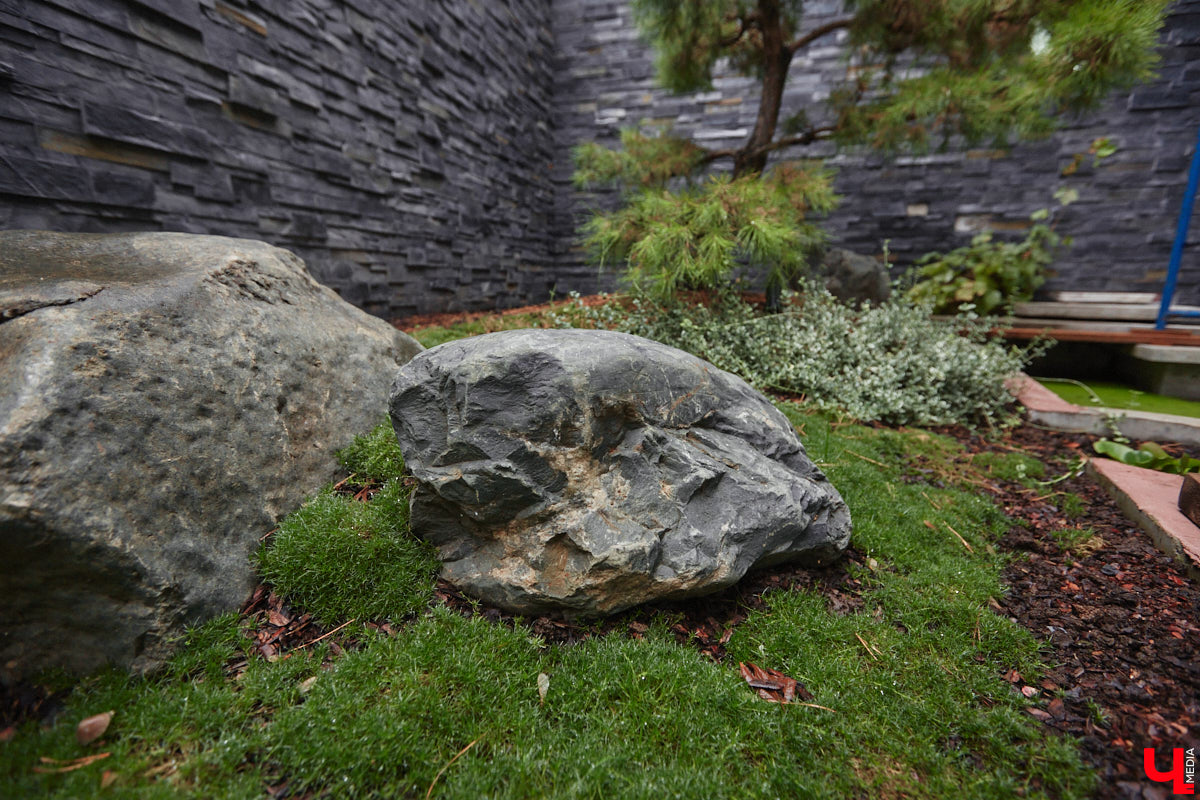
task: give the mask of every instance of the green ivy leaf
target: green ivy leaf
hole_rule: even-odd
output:
[[[1078,191],[1072,187],[1061,187],[1055,191],[1053,196],[1062,206],[1066,206],[1078,201],[1080,196]]]

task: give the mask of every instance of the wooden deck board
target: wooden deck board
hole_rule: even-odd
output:
[[[1040,337],[1047,337],[1059,341],[1087,342],[1117,344],[1142,344],[1192,346],[1200,346],[1200,331],[1176,329],[1157,330],[1153,328],[1093,329],[1074,327],[1067,328],[1047,326],[1026,326],[1019,318],[1010,325],[998,326],[995,331],[1006,338],[1024,340]]]
[[[1132,322],[1155,322],[1161,307],[1156,303],[1048,302],[1018,302],[1013,305],[1016,318],[1038,318],[1071,319],[1091,321]],[[1174,306],[1175,311],[1200,311],[1195,306]]]

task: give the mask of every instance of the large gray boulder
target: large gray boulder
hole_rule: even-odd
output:
[[[444,577],[470,595],[512,611],[530,613],[559,610],[573,616],[612,613],[646,601],[700,595],[731,585],[753,566],[804,558],[817,562],[834,558],[849,542],[850,518],[842,498],[810,460],[787,418],[740,379],[682,351],[630,335],[604,331],[524,330],[496,333],[441,345],[417,356],[398,373],[391,395],[391,417],[407,463],[419,483],[412,500],[412,529],[440,549]]]
[[[109,662],[143,670],[159,665],[186,625],[240,605],[255,581],[249,556],[280,517],[335,474],[334,451],[385,417],[388,386],[397,368],[422,348],[407,336],[354,308],[314,281],[296,255],[259,242],[181,234],[87,235],[0,231],[0,676],[21,676],[46,666],[85,671]]]

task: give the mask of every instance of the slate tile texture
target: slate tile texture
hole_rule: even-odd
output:
[[[0,133],[0,223],[64,230],[176,229],[261,239],[302,253],[317,278],[383,317],[455,307],[494,308],[542,299],[555,285],[558,238],[542,229],[557,199],[549,170],[559,146],[550,128],[553,42],[548,25],[551,0],[400,2],[380,0],[246,2],[229,0],[31,0],[14,5],[0,2]],[[450,242],[462,253],[487,251],[489,290],[459,280],[464,258],[451,255]],[[507,289],[505,274],[529,275]]]
[[[582,194],[570,185],[570,147],[583,140],[615,142],[621,126],[667,120],[712,148],[736,145],[751,127],[757,104],[754,84],[736,75],[719,75],[711,92],[673,98],[654,86],[652,55],[635,31],[627,0],[341,0],[31,0],[0,3],[0,225],[65,230],[177,230],[264,239],[302,254],[317,278],[378,315],[508,307],[613,285],[613,272],[598,276],[574,242],[574,226],[592,208],[616,202],[614,193]],[[1048,289],[1157,291],[1163,280],[1200,115],[1200,0],[1178,0],[1164,32],[1161,76],[1151,83],[1117,95],[1097,114],[1071,121],[1050,141],[1019,146],[1007,157],[986,149],[888,161],[873,155],[820,148],[806,154],[832,157],[844,203],[827,221],[836,244],[864,253],[879,254],[886,240],[901,269],[923,253],[967,244],[979,219],[1010,236],[1064,184],[1080,188],[1080,202],[1058,213],[1059,232],[1075,238]],[[838,34],[798,57],[787,103],[812,108],[848,73]],[[1120,150],[1094,170],[1088,159],[1070,179],[1058,172],[1100,135],[1112,138]],[[1200,258],[1187,258],[1177,301],[1200,304]],[[809,0],[805,25],[816,26],[840,14],[838,0]],[[1189,241],[1200,243],[1200,224]]]

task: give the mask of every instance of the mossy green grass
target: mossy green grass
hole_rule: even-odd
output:
[[[1024,711],[1029,702],[1000,678],[1015,668],[1032,683],[1042,658],[1033,636],[988,607],[1005,592],[999,576],[1005,560],[993,544],[1010,524],[994,505],[966,485],[917,483],[910,466],[918,456],[945,466],[938,474],[977,470],[950,439],[920,431],[861,427],[784,402],[780,407],[802,432],[810,453],[844,495],[854,517],[853,545],[865,555],[863,608],[840,614],[818,592],[779,589],[733,633],[724,664],[674,640],[666,614],[640,640],[611,635],[572,645],[546,645],[522,621],[511,627],[429,605],[434,566],[427,549],[409,533],[394,441],[382,425],[342,455],[348,471],[382,483],[368,504],[326,490],[285,521],[259,560],[279,591],[330,627],[349,619],[393,619],[396,635],[358,628],[359,646],[336,656],[323,641],[271,663],[253,654],[241,620],[231,614],[194,629],[167,670],[143,679],[109,671],[80,680],[52,724],[25,723],[0,749],[0,785],[12,797],[251,798],[285,782],[290,797],[312,791],[320,797],[587,798],[1087,797],[1094,781],[1069,739],[1056,737]],[[780,706],[760,700],[739,675],[737,661],[749,661],[794,676],[815,695],[811,705]],[[99,742],[81,747],[73,732],[81,718],[113,709],[113,725]],[[53,772],[84,756],[109,754],[72,771]],[[539,674],[549,677],[544,699],[539,692]]]
[[[381,484],[365,503],[330,487],[322,490],[285,519],[257,556],[260,576],[284,592],[292,602],[306,610],[319,623],[330,627],[353,619],[360,627],[369,620],[400,620],[426,608],[431,600],[438,564],[433,548],[411,535],[408,525],[410,488],[404,484],[402,455],[390,423],[385,420],[337,454],[348,473],[348,480]]]

